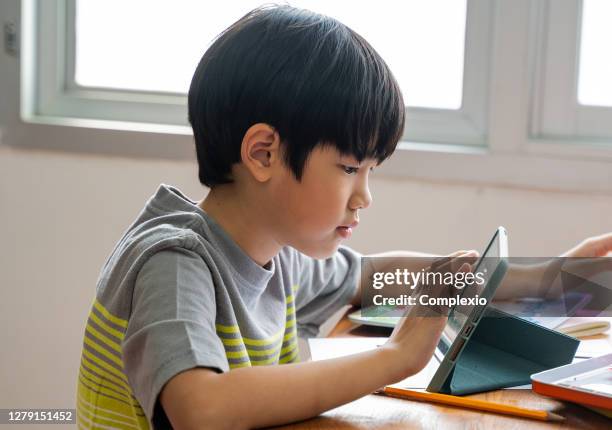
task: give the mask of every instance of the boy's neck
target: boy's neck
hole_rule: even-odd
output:
[[[265,228],[265,220],[258,219],[258,208],[254,207],[247,199],[239,199],[239,194],[232,184],[225,184],[214,187],[203,200],[198,203],[199,207],[217,222],[246,254],[262,267],[267,267],[271,259],[279,252],[282,247]]]

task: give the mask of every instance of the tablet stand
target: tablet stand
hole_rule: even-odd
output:
[[[560,366],[571,363],[580,341],[574,338],[532,323],[492,307],[487,307],[471,338],[457,359],[456,364],[443,385],[441,392],[460,395],[473,393],[532,383],[529,375]]]

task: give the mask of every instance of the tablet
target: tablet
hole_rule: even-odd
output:
[[[473,334],[483,312],[492,299],[495,292],[501,283],[507,271],[508,245],[506,229],[499,226],[481,257],[474,266],[474,273],[483,272],[485,281],[481,285],[463,289],[461,297],[472,297],[476,295],[486,298],[486,305],[457,305],[450,312],[447,323],[443,331],[434,355],[440,364],[427,388],[428,391],[437,392],[441,391],[447,379],[451,373],[457,360]]]
[[[540,394],[574,402],[593,407],[606,408],[609,414],[612,413],[612,353],[587,360],[555,368],[531,375],[533,391]]]
[[[475,285],[460,291],[460,297],[470,298],[477,296],[486,299],[486,304],[482,304],[464,305],[457,305],[451,311],[435,352],[434,356],[426,368],[428,380],[427,390],[437,392],[442,389],[456,362],[479,322],[481,314],[487,306],[501,282],[507,270],[508,244],[507,231],[502,227],[498,227],[481,256],[474,266],[474,273],[481,272],[485,281],[480,285]],[[390,327],[394,327],[399,319],[396,308],[378,306],[368,310],[368,315],[372,315],[371,311],[377,312],[376,316],[363,317],[360,310],[348,315],[351,321],[362,324]],[[402,385],[413,388],[425,388],[417,385],[422,384],[423,375],[419,375],[403,381]],[[416,385],[411,385],[410,380],[414,380]]]

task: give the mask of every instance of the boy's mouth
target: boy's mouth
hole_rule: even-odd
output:
[[[355,220],[349,224],[341,225],[337,228],[355,228],[359,224],[359,220]]]
[[[347,239],[351,237],[353,228],[357,227],[359,221],[355,221],[349,224],[340,226],[336,228],[337,233],[342,237],[345,239]]]

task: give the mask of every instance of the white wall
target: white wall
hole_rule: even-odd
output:
[[[195,200],[203,197],[206,191],[198,184],[194,162],[136,159],[26,149],[7,146],[0,140],[0,324],[0,408],[21,407],[73,407],[84,323],[93,295],[98,273],[113,245],[160,182],[174,184]],[[481,248],[496,226],[503,225],[509,230],[511,253],[516,256],[556,255],[586,236],[612,230],[612,200],[610,195],[577,194],[520,189],[393,180],[377,177],[371,182],[374,205],[362,215],[362,223],[349,244],[365,253],[393,249],[410,249],[444,253],[463,248]],[[0,137],[9,134],[18,117],[18,61],[0,52]],[[4,18],[16,13],[12,2],[0,2],[0,16]]]

